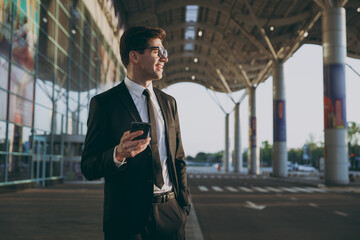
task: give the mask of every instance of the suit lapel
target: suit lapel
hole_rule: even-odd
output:
[[[166,146],[168,155],[167,162],[169,175],[174,188],[175,188],[175,192],[178,196],[179,192],[178,179],[176,174],[175,163],[175,157],[173,152],[169,145],[172,140],[170,139],[175,137],[176,136],[171,136],[169,129],[169,124],[173,122],[171,112],[171,110],[168,105],[167,100],[163,97],[161,96],[160,91],[159,89],[154,88],[154,91],[160,106],[164,120],[165,124],[166,134]]]
[[[119,85],[119,93],[121,101],[130,114],[134,121],[140,122],[142,121],[139,113],[129,92],[123,80]]]

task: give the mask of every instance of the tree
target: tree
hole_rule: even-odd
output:
[[[196,156],[195,159],[196,157],[197,161],[204,162],[208,161],[207,160],[208,155],[207,154],[203,152],[199,152]]]
[[[358,145],[358,141],[360,136],[360,124],[358,124],[354,122],[348,122],[348,135],[349,145]]]
[[[266,166],[271,166],[272,164],[272,145],[267,141],[263,141],[262,144],[260,151],[260,157],[262,164],[264,164]]]
[[[359,152],[358,149],[359,149],[358,145],[358,141],[360,137],[360,124],[358,124],[354,122],[348,122],[348,144],[349,158],[351,163],[351,167],[353,168],[357,167],[356,164],[356,156]]]

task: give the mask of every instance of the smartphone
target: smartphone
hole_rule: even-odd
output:
[[[145,139],[147,136],[149,132],[150,128],[150,123],[142,122],[132,122],[131,125],[130,132],[135,132],[141,130],[143,131],[143,134],[133,139],[134,140]]]

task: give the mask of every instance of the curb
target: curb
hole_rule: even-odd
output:
[[[203,240],[203,236],[201,231],[194,206],[194,205],[190,199],[191,209],[190,214],[189,214],[185,228],[185,235],[187,240]]]

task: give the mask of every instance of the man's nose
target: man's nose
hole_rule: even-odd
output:
[[[160,61],[165,62],[165,63],[168,62],[168,57],[167,57],[164,55],[160,57]]]

